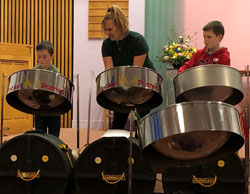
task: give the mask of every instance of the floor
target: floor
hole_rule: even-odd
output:
[[[88,140],[90,144],[94,141],[102,137],[106,132],[106,131],[99,129],[91,129],[89,132],[85,129],[80,129],[79,132],[79,147],[77,147],[77,129],[73,128],[62,128],[61,131],[60,135],[60,139],[66,144],[68,145],[68,147],[72,149],[74,153],[77,153],[77,150],[82,149],[84,149],[86,146]],[[155,189],[154,192],[157,193],[164,193],[161,181],[156,181]],[[244,157],[245,152],[245,148],[243,146],[239,152],[238,152],[240,157]],[[15,136],[4,136],[3,141],[6,141],[14,137]],[[161,174],[157,174],[157,180],[161,180]],[[89,140],[86,139],[88,139],[89,136]]]

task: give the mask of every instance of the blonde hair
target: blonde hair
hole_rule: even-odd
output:
[[[126,34],[129,32],[129,26],[127,17],[125,15],[119,6],[115,5],[113,5],[107,9],[107,12],[102,21],[102,29],[104,32],[104,24],[109,20],[113,20],[115,25],[120,29],[121,33],[125,35]]]

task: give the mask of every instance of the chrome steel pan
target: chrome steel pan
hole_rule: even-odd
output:
[[[118,112],[130,112],[131,110],[136,108],[137,112],[141,112],[148,111],[158,106],[162,103],[162,88],[163,80],[161,76],[153,70],[146,68],[135,67],[129,66],[123,66],[119,67],[116,67],[105,71],[98,75],[96,79],[97,93],[97,102],[104,108]]]
[[[60,74],[45,70],[38,69],[34,70],[24,70],[13,73],[9,78],[9,84],[6,99],[9,105],[21,111],[26,113],[33,114],[41,116],[53,116],[62,114],[70,110],[72,106],[72,96],[74,87],[71,81]]]
[[[218,65],[211,64],[213,65],[203,65],[188,69],[184,71],[178,75],[174,78],[174,84],[176,100],[177,103],[187,101],[203,100],[204,101],[220,101],[228,103],[232,105],[238,104],[243,98],[243,89],[241,75],[240,71],[231,67],[224,65]]]
[[[215,159],[224,155],[232,154],[241,148],[244,143],[244,139],[242,134],[242,130],[239,117],[239,111],[231,105],[221,102],[209,101],[194,101],[192,102],[186,102],[175,104],[146,116],[140,122],[138,132],[141,143],[143,157],[150,162],[163,166],[170,165],[176,166],[189,165],[206,162]]]

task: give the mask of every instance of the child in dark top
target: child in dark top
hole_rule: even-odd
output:
[[[37,53],[38,57],[38,62],[39,64],[32,69],[43,69],[51,71],[58,73],[60,73],[60,71],[52,64],[51,63],[54,57],[54,49],[52,44],[48,41],[43,41],[37,45],[36,48]],[[53,135],[57,137],[59,137],[60,131],[60,116],[39,116],[35,115],[35,129],[47,133],[47,127],[48,129],[48,133]]]
[[[221,22],[217,21],[212,21],[203,27],[203,35],[205,47],[204,48],[199,50],[191,57],[189,61],[187,61],[184,65],[179,68],[178,73],[178,74],[185,70],[196,66],[210,64],[215,64],[226,65],[230,66],[230,55],[228,49],[223,47],[220,47],[220,43],[223,38],[224,34],[224,28]]]

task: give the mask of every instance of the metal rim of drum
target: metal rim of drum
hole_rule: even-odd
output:
[[[129,66],[121,66],[109,69],[99,74],[96,79],[97,91],[97,100],[98,104],[104,108],[118,112],[128,113],[132,110],[136,110],[138,112],[143,112],[148,111],[160,105],[163,101],[162,94],[162,85],[163,79],[158,73],[151,69],[139,67]]]
[[[221,102],[209,101],[196,101],[194,102],[185,102],[172,105],[166,108],[148,115],[141,120],[139,126],[138,131],[143,158],[147,161],[160,166],[181,166],[205,163],[209,161],[213,161],[219,157],[226,156],[235,152],[241,148],[244,143],[244,139],[242,134],[242,130],[239,119],[239,113],[237,109],[231,105]],[[209,142],[202,142],[207,139],[213,139],[216,145],[212,145],[212,151]],[[221,136],[220,141],[223,140],[224,144],[220,143],[219,147],[216,147],[217,136]],[[204,155],[201,155],[203,147],[207,149]],[[192,154],[195,153],[195,158],[190,157],[188,154]],[[182,154],[187,158],[181,158]],[[189,120],[193,118],[192,122]],[[196,138],[198,132],[198,138]]]
[[[8,90],[6,98],[7,103],[16,109],[26,113],[33,114],[40,116],[55,116],[60,115],[69,111],[72,107],[72,98],[74,87],[73,83],[67,78],[58,73],[52,72],[47,70],[39,69],[32,69],[28,70],[22,70],[14,73],[10,75],[9,80]]]
[[[198,100],[205,101],[222,101],[234,105],[238,104],[243,98],[243,87],[241,77],[241,73],[236,69],[225,65],[212,64],[208,65],[203,65],[194,67],[186,70],[182,72],[174,78],[174,84],[176,99],[177,103],[188,101],[194,101]]]

